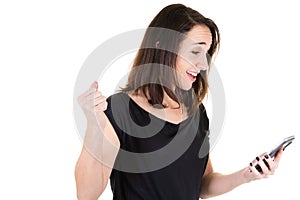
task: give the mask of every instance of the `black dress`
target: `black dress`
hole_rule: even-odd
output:
[[[209,147],[208,138],[209,134],[209,122],[203,105],[200,105],[198,111],[193,115],[180,123],[176,124],[163,120],[147,112],[137,104],[125,93],[118,93],[108,97],[108,107],[105,113],[116,132],[120,142],[121,147],[115,162],[110,178],[111,185],[114,200],[194,200],[199,199],[200,194],[202,177],[206,167],[208,159]]]

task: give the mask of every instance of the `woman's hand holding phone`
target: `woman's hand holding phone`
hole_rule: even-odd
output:
[[[287,146],[290,145],[295,138],[294,136],[291,136],[286,138],[278,145],[272,150],[268,153],[260,154],[262,155],[258,156],[249,164],[247,173],[250,180],[255,180],[268,177],[270,175],[274,174],[274,173],[277,168],[279,164],[282,153]]]

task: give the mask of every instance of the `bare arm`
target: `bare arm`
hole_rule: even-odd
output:
[[[97,200],[104,190],[107,184],[108,180],[108,178],[111,172],[111,168],[109,168],[102,164],[88,153],[86,149],[84,148],[83,148],[79,158],[76,165],[75,173],[77,192],[77,198],[80,200]]]
[[[239,171],[229,175],[224,175],[213,171],[213,168],[210,160],[209,159],[205,173],[202,180],[201,198],[207,198],[217,196],[225,193],[230,191],[236,187],[244,183],[248,182],[247,177],[246,179],[245,173],[247,172],[248,168],[243,169]]]
[[[91,89],[89,90],[79,98],[79,102],[85,113],[87,118],[87,127],[83,147],[75,168],[75,176],[77,192],[77,198],[80,200],[95,200],[99,198],[106,186],[112,170],[113,165],[119,149],[120,143],[112,126],[108,119],[103,112],[106,108],[106,100],[97,90],[96,85],[92,85]],[[92,103],[92,106],[87,104]]]
[[[201,198],[207,198],[217,196],[226,193],[243,184],[255,180],[266,178],[270,175],[272,175],[278,166],[282,152],[282,148],[274,160],[272,158],[266,157],[266,153],[261,155],[259,160],[255,160],[250,163],[254,163],[253,164],[238,171],[231,174],[225,175],[215,172],[214,172],[211,161],[209,159],[202,181]],[[256,170],[255,167],[256,163],[260,165],[262,169],[261,173]],[[268,164],[267,166],[263,160],[264,159]]]

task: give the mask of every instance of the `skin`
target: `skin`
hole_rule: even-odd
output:
[[[208,65],[206,57],[206,54],[210,47],[212,42],[212,38],[211,33],[208,27],[199,25],[195,25],[187,34],[187,37],[180,45],[178,54],[176,62],[176,69],[178,73],[179,77],[181,77],[180,82],[180,87],[185,90],[189,90],[192,86],[193,81],[187,73],[188,71],[197,74],[199,74],[201,70],[208,70]]]
[[[78,97],[78,101],[86,116],[87,120],[87,125],[86,136],[83,147],[75,168],[75,175],[77,191],[77,196],[79,200],[95,200],[99,198],[106,186],[111,173],[113,164],[117,154],[120,144],[116,134],[109,121],[103,111],[105,111],[107,106],[106,98],[100,93],[96,82],[91,85],[90,89]],[[216,196],[228,192],[242,184],[261,179],[266,178],[273,174],[278,166],[283,150],[281,149],[275,158],[267,157],[267,153],[261,154],[258,158],[251,161],[252,166],[249,165],[231,174],[224,175],[213,170],[213,166],[209,158],[202,180],[201,198],[207,198]],[[209,29],[205,26],[195,25],[187,34],[188,38],[183,41],[180,46],[179,55],[176,62],[176,69],[181,78],[179,83],[181,88],[187,90],[192,87],[193,79],[187,72],[191,72],[197,74],[202,70],[206,70],[208,66],[205,55],[209,49],[211,44],[211,34]],[[166,95],[164,95],[163,104],[170,105],[165,109],[156,109],[148,103],[148,98],[140,94],[136,95],[129,94],[130,97],[142,108],[152,114],[165,120],[176,124],[184,120],[187,116],[185,110],[178,109],[178,104]],[[110,155],[109,163],[104,164],[98,161],[97,154],[92,154],[88,152],[86,147],[90,145],[90,141],[95,141],[94,135],[98,136],[99,132],[103,133],[110,143],[117,147],[113,150],[108,151],[104,142],[100,146],[104,149],[97,149],[97,152],[103,152],[100,156]],[[260,165],[262,169],[261,174],[255,168],[256,163]],[[266,165],[263,160],[268,164]]]
[[[78,97],[78,102],[85,114],[87,121],[87,127],[82,150],[75,167],[75,174],[77,193],[77,198],[80,200],[95,200],[99,198],[106,186],[112,170],[112,167],[119,149],[120,145],[118,138],[111,124],[103,111],[105,111],[107,107],[106,97],[103,96],[101,92],[98,91],[98,85],[95,81],[87,91]],[[95,141],[99,141],[103,143],[95,146],[101,149],[94,148]],[[108,148],[112,145],[116,148]],[[99,160],[103,161],[105,162],[100,162]]]

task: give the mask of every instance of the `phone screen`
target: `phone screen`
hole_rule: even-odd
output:
[[[290,137],[285,138],[280,144],[269,153],[270,157],[275,157],[282,146],[284,149],[289,145],[290,145],[295,138],[294,136],[290,136]]]

